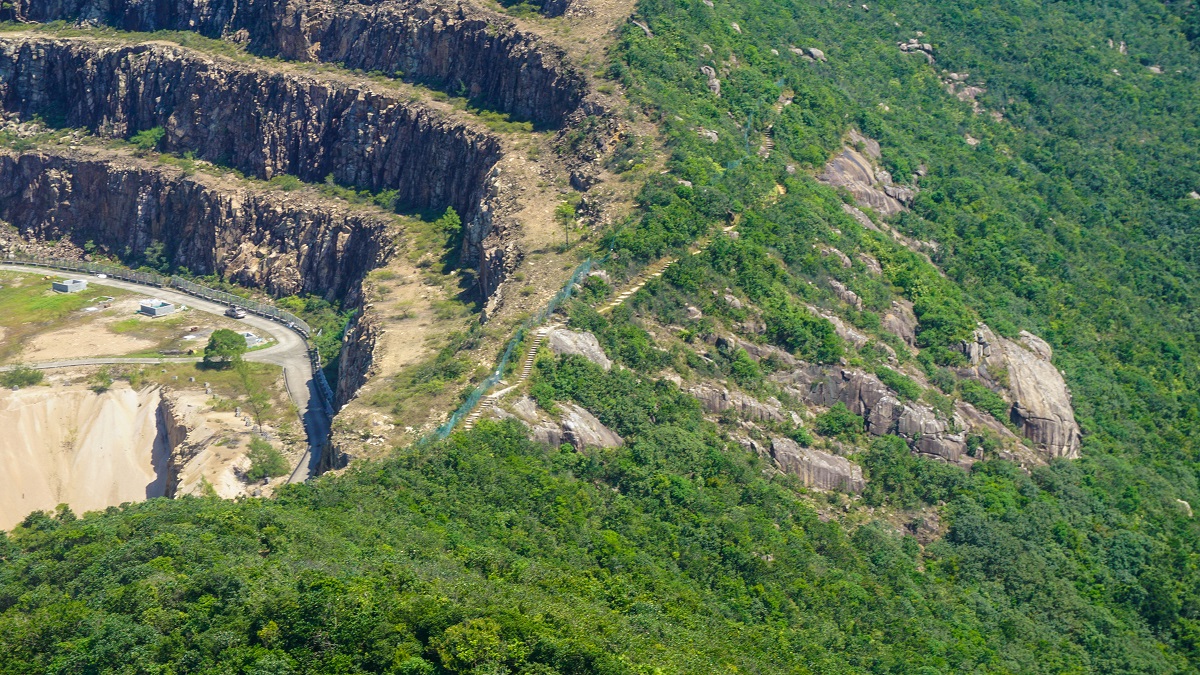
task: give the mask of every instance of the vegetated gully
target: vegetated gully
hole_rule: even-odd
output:
[[[188,153],[261,178],[287,173],[312,182],[331,176],[341,184],[374,190],[394,190],[402,204],[425,211],[453,207],[464,217],[463,260],[479,268],[479,295],[489,297],[513,263],[502,239],[506,224],[497,199],[494,168],[501,155],[501,143],[483,129],[450,118],[419,103],[332,78],[296,74],[161,43],[138,43],[11,33],[0,39],[0,106],[25,118],[38,115],[64,126],[83,127],[102,137],[128,137],[139,131],[162,126],[164,150]],[[139,253],[154,242],[163,242],[171,263],[199,273],[212,273],[277,294],[314,292],[356,308],[362,304],[361,283],[367,272],[387,261],[397,234],[388,218],[309,194],[303,198],[245,185],[233,190],[155,163],[99,148],[10,151],[0,156],[0,217],[17,226],[26,238],[94,241],[103,251]],[[492,33],[486,22],[466,21],[478,30],[444,29],[442,14],[416,12],[427,31],[404,33],[413,5],[357,8],[376,16],[368,31],[355,25],[356,48],[342,41],[341,61],[351,62],[357,54],[384,54],[420,73],[466,75],[470,93],[502,110],[543,123],[561,122],[579,98],[580,83],[569,71],[552,73],[555,53],[509,31]],[[349,330],[336,389],[339,405],[349,399],[366,378],[371,365],[372,331]],[[136,28],[176,27],[145,13]],[[37,3],[39,8],[81,13],[89,8]],[[326,38],[342,24],[331,20],[318,37]],[[478,49],[444,50],[445,42]],[[377,35],[376,51],[363,49]]]

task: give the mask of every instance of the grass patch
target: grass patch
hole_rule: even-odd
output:
[[[11,273],[0,271],[0,328],[4,329],[3,342],[0,342],[0,360],[9,358],[18,352],[27,340],[36,334],[55,330],[69,323],[73,314],[92,304],[94,294],[88,293],[62,294],[50,290],[51,279],[60,279],[60,275],[51,275],[46,279],[36,275]],[[116,297],[126,296],[130,293],[111,288],[110,293]],[[78,318],[82,321],[90,321],[99,316],[99,312]]]

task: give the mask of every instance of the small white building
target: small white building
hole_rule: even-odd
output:
[[[176,311],[176,307],[172,303],[156,298],[140,301],[139,312],[148,316],[155,317],[167,315]]]
[[[65,280],[55,281],[52,284],[52,289],[57,292],[64,293],[76,293],[87,289],[87,281],[83,279],[63,279]]]

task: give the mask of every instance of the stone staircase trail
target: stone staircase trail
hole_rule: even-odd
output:
[[[768,126],[763,136],[763,140],[757,153],[761,157],[765,159],[770,157],[770,155],[774,148],[775,144],[773,136],[774,134],[773,124]]]
[[[611,301],[599,309],[598,313],[602,314],[610,312],[647,284],[651,280],[662,276],[668,268],[676,262],[676,258],[664,258],[648,268],[640,275],[636,277],[633,284],[620,293]]]
[[[604,314],[610,312],[622,304],[650,281],[663,275],[677,260],[676,258],[664,258],[648,268],[635,278],[632,284],[599,309],[597,313]],[[697,255],[703,252],[711,243],[711,239],[706,238],[697,242],[695,246],[690,250],[690,254]],[[734,214],[733,222],[729,225],[722,228],[722,232],[728,233],[736,229],[740,218],[740,214]]]
[[[538,350],[551,331],[562,325],[557,323],[540,327],[535,331],[533,340],[527,352],[520,374],[515,383],[499,391],[491,393],[481,398],[479,403],[468,415],[464,421],[464,430],[471,430],[482,415],[492,408],[500,398],[524,382],[531,374]]]

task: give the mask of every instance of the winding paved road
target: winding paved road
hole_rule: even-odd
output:
[[[248,314],[241,322],[272,336],[277,342],[269,347],[249,352],[245,355],[246,360],[277,365],[283,368],[285,385],[292,400],[299,410],[305,426],[308,442],[305,453],[289,477],[289,482],[301,482],[315,475],[321,452],[330,431],[331,413],[323,403],[314,379],[306,342],[298,333],[284,325],[256,315]],[[212,314],[223,315],[227,306],[169,289],[143,285],[111,278],[102,278],[46,268],[3,263],[0,269],[40,275],[71,276],[86,276],[90,284],[113,287],[155,297]],[[131,358],[104,358],[69,360],[28,364],[32,367],[41,369],[76,366],[132,363],[147,364],[198,361],[197,357]]]

